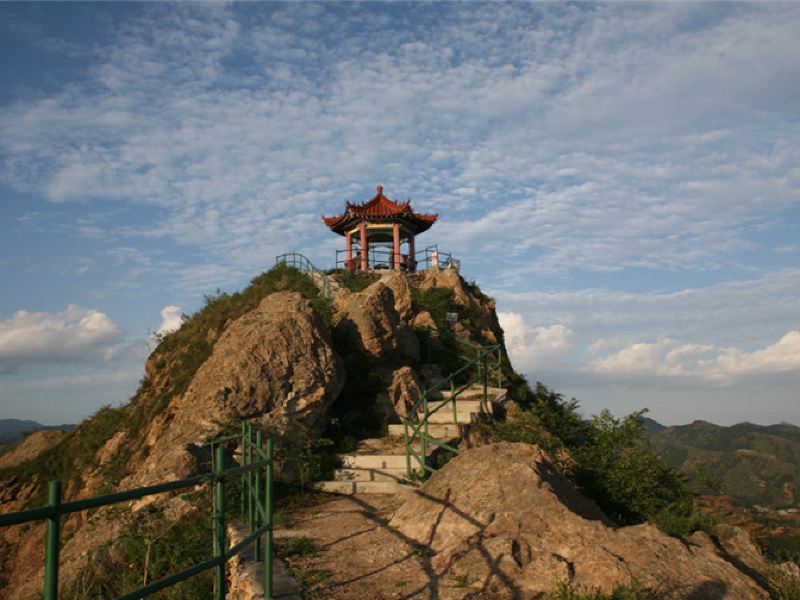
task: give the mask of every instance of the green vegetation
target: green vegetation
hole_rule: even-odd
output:
[[[592,592],[580,592],[572,585],[568,583],[562,582],[557,587],[548,597],[549,600],[655,600],[656,594],[637,585],[629,586],[623,586],[616,588],[609,594],[598,591]]]
[[[38,492],[30,501],[30,505],[40,505],[46,502],[44,483],[51,479],[61,478],[66,489],[69,484],[80,480],[81,475],[88,469],[95,467],[95,455],[99,448],[122,426],[125,416],[124,409],[104,406],[61,440],[57,445],[30,461],[0,470],[0,479],[26,481],[37,479],[40,484]],[[108,464],[104,470],[108,477],[108,490],[111,486],[115,465]]]
[[[284,557],[313,556],[319,553],[319,549],[313,539],[304,536],[281,538],[275,541],[278,553]]]
[[[744,423],[728,427],[718,426],[701,420],[687,425],[667,428],[650,436],[649,441],[654,451],[678,469],[687,465],[686,473],[702,493],[727,493],[743,506],[761,505],[778,508],[798,505],[800,485],[800,427],[785,424],[766,426]],[[718,485],[709,485],[709,479]]]
[[[212,537],[210,491],[207,489],[192,496],[192,502],[197,508],[176,521],[167,520],[160,508],[154,507],[134,513],[122,508],[105,513],[106,518],[117,523],[121,521],[127,525],[123,536],[111,543],[92,550],[85,567],[81,570],[64,595],[67,598],[79,598],[83,600],[103,600],[114,597],[207,560],[212,554]],[[181,600],[185,598],[209,598],[212,593],[212,572],[207,571],[152,596],[164,600]]]
[[[341,286],[354,293],[360,292],[379,279],[378,274],[368,271],[354,271],[347,269],[336,269],[327,271],[328,275],[333,275],[335,279]]]
[[[693,494],[687,487],[682,474],[651,453],[644,439],[643,410],[617,420],[606,410],[588,421],[580,415],[577,400],[567,400],[540,383],[532,390],[518,380],[518,401],[522,409],[504,421],[484,425],[490,434],[500,439],[538,444],[552,456],[585,494],[594,500],[606,514],[621,524],[635,524],[649,520],[671,535],[687,535],[696,530],[709,528],[713,523],[696,508]]]

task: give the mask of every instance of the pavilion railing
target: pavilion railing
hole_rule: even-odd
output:
[[[460,260],[453,257],[451,253],[439,252],[438,245],[431,245],[422,250],[416,252],[413,262],[408,254],[400,253],[400,266],[403,271],[417,271],[432,268],[446,268],[450,267],[460,270]],[[379,243],[370,245],[367,252],[367,269],[394,269],[395,259],[395,254],[391,244],[384,244]],[[360,251],[357,247],[353,249],[351,257],[348,261],[346,250],[340,249],[336,251],[336,269],[360,270],[362,266]]]
[[[213,489],[213,557],[203,562],[119,596],[116,600],[139,600],[208,570],[214,569],[214,600],[225,600],[226,594],[225,566],[228,560],[242,552],[246,547],[255,544],[254,559],[264,561],[264,598],[272,598],[273,558],[273,441],[249,424],[243,424],[241,434],[211,441],[212,472],[187,478],[69,502],[62,502],[62,488],[60,480],[49,481],[47,506],[0,515],[0,527],[16,525],[42,520],[46,520],[43,599],[57,600],[59,592],[60,527],[62,518],[72,513],[98,508],[167,492],[189,489],[209,483]],[[237,476],[242,478],[241,497],[242,515],[247,524],[249,535],[226,551],[227,539],[225,509],[225,492],[226,480]],[[240,466],[224,469],[225,444],[240,439],[241,457]]]
[[[316,268],[310,260],[302,254],[295,252],[291,252],[276,256],[276,264],[284,264],[297,269],[310,275],[315,284],[322,290],[324,296],[328,298],[332,296],[332,291],[329,278],[326,273]]]

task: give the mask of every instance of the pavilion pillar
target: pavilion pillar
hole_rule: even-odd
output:
[[[352,243],[351,234],[348,232],[346,232],[346,256],[345,269],[353,269],[352,254]]]
[[[366,227],[366,224],[363,220],[360,224],[360,232],[361,254],[361,269],[365,271],[368,269],[368,247]]]
[[[411,272],[416,272],[415,247],[415,237],[413,233],[409,236],[408,242],[409,254],[409,266],[408,270]]]
[[[400,270],[401,266],[400,245],[400,227],[398,223],[393,223],[393,246],[394,270]]]

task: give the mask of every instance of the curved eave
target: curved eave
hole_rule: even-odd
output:
[[[416,235],[428,230],[438,218],[438,214],[414,213],[410,211],[396,214],[388,215],[355,214],[349,210],[340,216],[328,217],[322,217],[323,223],[337,234],[344,236],[349,229],[363,221],[369,223],[399,223]]]

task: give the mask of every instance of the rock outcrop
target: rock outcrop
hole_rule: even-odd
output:
[[[338,293],[335,300],[334,327],[339,335],[349,340],[350,344],[368,356],[377,360],[400,359],[419,360],[419,346],[418,341],[412,330],[402,321],[395,304],[395,295],[390,287],[379,281],[358,293]]]
[[[499,443],[468,450],[453,459],[397,510],[389,525],[398,533],[429,547],[434,554],[431,563],[438,575],[466,581],[473,590],[502,589],[514,598],[537,598],[555,588],[561,582],[570,582],[577,590],[610,592],[619,586],[636,584],[656,591],[663,599],[744,600],[770,597],[754,568],[760,559],[755,548],[730,533],[728,549],[721,541],[699,532],[687,540],[670,537],[648,524],[616,528],[591,501],[582,496],[538,447],[525,444]]]
[[[198,370],[185,393],[173,401],[148,429],[145,444],[151,450],[134,483],[138,485],[168,478],[185,476],[194,470],[195,458],[192,447],[216,436],[225,424],[234,420],[249,419],[282,431],[289,419],[297,420],[318,433],[324,425],[328,410],[344,384],[344,365],[334,350],[326,328],[307,300],[297,293],[279,292],[267,296],[256,309],[247,313],[228,325],[215,344],[211,355]]]

